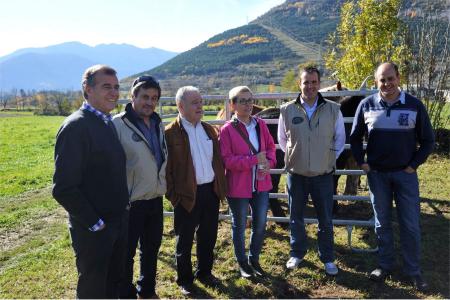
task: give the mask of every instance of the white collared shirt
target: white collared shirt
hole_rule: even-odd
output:
[[[195,125],[194,125],[188,121],[180,115],[181,122],[188,135],[188,138],[190,146],[191,155],[194,167],[196,178],[197,185],[209,183],[214,180],[214,171],[212,166],[213,154],[213,141],[209,138],[200,121]]]
[[[344,120],[341,111],[339,111],[338,116],[336,120],[335,126],[334,147],[336,155],[336,160],[344,150],[345,142],[345,133]],[[283,152],[286,152],[287,137],[283,119],[281,113],[280,115],[278,125],[278,140],[280,147]],[[317,102],[318,98],[317,97],[313,105],[314,106],[310,106],[302,99],[304,98],[300,97],[300,101],[306,112],[309,119],[310,119],[314,112],[317,108]]]
[[[301,96],[300,98],[300,102],[307,114],[309,120],[312,116],[317,107],[317,102],[318,98],[317,96],[312,106],[310,106]]]
[[[400,93],[398,98],[395,102],[389,103],[381,97],[381,92],[379,92],[374,96],[377,101],[380,102],[383,100],[386,103],[388,103],[388,105],[391,105],[399,101],[402,103],[400,104],[405,104],[405,95],[404,91],[399,88]]]

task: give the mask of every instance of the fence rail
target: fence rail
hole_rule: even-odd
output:
[[[377,92],[377,90],[346,90],[342,91],[338,91],[320,92],[325,98],[330,97],[353,96],[367,96],[373,94]],[[298,92],[289,92],[285,93],[258,93],[253,95],[253,98],[257,100],[268,100],[289,99],[293,99],[298,96]],[[202,95],[202,99],[205,100],[217,101],[221,100],[228,103],[228,95]],[[164,102],[175,101],[175,96],[164,96],[160,98],[159,102],[162,106]],[[130,101],[127,99],[120,99],[118,104],[125,104]]]
[[[352,247],[352,232],[354,226],[358,226],[374,228],[374,218],[367,220],[357,220],[351,219],[347,220],[337,219],[333,219],[333,225],[339,225],[346,226],[348,245],[352,251],[359,252],[374,252],[379,248],[365,249],[356,248]],[[259,100],[277,100],[277,106],[281,105],[282,100],[296,98],[299,93],[260,93],[253,95],[254,99]],[[346,90],[342,91],[320,92],[325,97],[360,96],[367,96],[376,93],[378,90]],[[176,97],[161,97],[159,101],[159,113],[162,118],[171,118],[177,116],[177,114],[163,114],[163,106],[169,102],[174,102]],[[351,201],[370,201],[370,196],[334,195],[333,198],[334,201],[342,200]],[[213,101],[223,101],[225,109],[227,110],[229,101],[227,95],[202,95],[202,100]],[[334,175],[366,175],[362,170],[336,170]],[[289,223],[289,218],[285,217],[272,217],[268,216],[268,221],[281,222]],[[270,193],[268,197],[282,199],[288,199],[287,193]],[[286,174],[286,170],[282,169],[271,169],[269,174]],[[209,120],[208,123],[215,125],[223,125],[226,120]],[[231,214],[219,214],[219,220],[231,220]],[[310,224],[315,224],[319,222],[316,218],[305,218],[305,223]],[[266,124],[278,124],[278,120],[274,119],[265,119]],[[345,123],[351,123],[354,119],[352,117],[343,119]],[[164,211],[164,216],[173,217],[173,212]],[[129,100],[122,99],[118,102],[125,105]],[[205,115],[213,115],[218,113],[214,111],[212,112],[205,112]],[[350,149],[349,145],[345,144],[345,149]],[[247,219],[251,219],[250,215]],[[226,116],[229,116],[228,111]],[[169,122],[164,121],[165,124]]]

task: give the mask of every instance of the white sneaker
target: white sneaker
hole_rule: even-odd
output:
[[[290,269],[294,269],[298,267],[298,265],[304,260],[296,257],[289,257],[291,258],[287,261],[286,266],[286,268]]]
[[[324,263],[325,269],[326,274],[331,275],[333,276],[338,274],[338,269],[336,265],[332,262]]]

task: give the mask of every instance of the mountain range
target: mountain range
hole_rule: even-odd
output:
[[[127,89],[135,77],[141,75],[152,75],[160,80],[164,95],[173,95],[177,88],[183,85],[197,85],[205,92],[210,93],[226,90],[236,85],[279,84],[288,70],[297,69],[299,64],[307,62],[322,64],[328,36],[335,30],[340,19],[340,9],[345,0],[286,0],[284,3],[273,8],[248,24],[216,35],[188,51],[178,54],[155,48],[143,49],[124,44],[114,44],[91,47],[75,42],[66,43],[49,47],[21,49],[9,55],[0,58],[0,88],[9,89],[13,87],[28,89],[79,89],[81,74],[86,67],[95,63],[105,63],[115,67],[118,71],[122,87]],[[403,0],[400,16],[407,22],[414,22],[414,16],[419,16],[424,9],[431,9],[450,19],[450,12],[448,0]]]
[[[39,48],[29,48],[21,49],[0,58],[0,89],[7,90],[14,88],[29,90],[53,89],[57,90],[76,89],[80,88],[81,75],[86,68],[95,64],[107,64],[112,66],[117,70],[119,78],[126,77],[146,69],[150,69],[174,57],[177,53],[155,48],[140,48],[126,44],[103,44],[93,47],[77,42],[68,42],[61,44]]]

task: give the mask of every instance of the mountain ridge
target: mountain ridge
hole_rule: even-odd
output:
[[[135,46],[127,44],[101,44],[93,47],[77,42],[69,42],[45,47],[28,48],[20,49],[0,58],[0,89],[7,90],[14,88],[21,88],[27,90],[35,89],[39,90],[44,89],[51,89],[62,90],[75,88],[79,90],[81,74],[84,70],[91,65],[96,64],[106,64],[110,65],[116,69],[120,78],[128,76],[147,68],[152,68],[162,63],[175,56],[177,53],[156,48],[139,48]],[[31,73],[38,74],[38,78],[31,78],[27,75]],[[26,82],[20,78],[27,78]],[[70,60],[65,62],[63,58]],[[66,68],[61,68],[64,64]],[[60,70],[56,71],[59,66]]]

